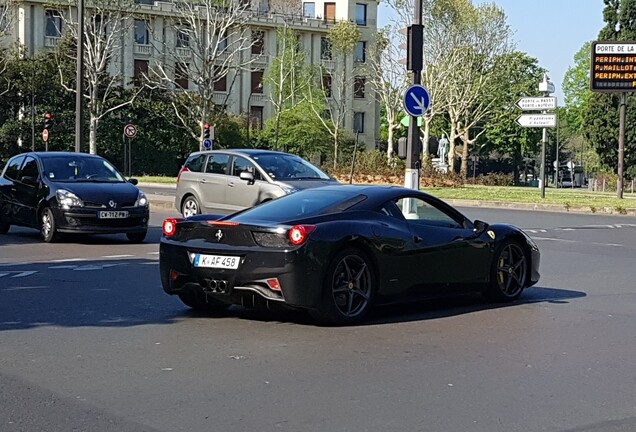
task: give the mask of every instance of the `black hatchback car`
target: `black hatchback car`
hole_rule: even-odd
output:
[[[144,193],[137,188],[135,179],[127,180],[110,162],[99,156],[82,153],[62,152],[31,152],[12,157],[6,164],[0,177],[0,234],[5,234],[13,224],[39,229],[44,242],[53,242],[59,239],[61,233],[105,234],[125,233],[131,242],[141,242],[145,239],[148,227],[149,213],[148,201]]]

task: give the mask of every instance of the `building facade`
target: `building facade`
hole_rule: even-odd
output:
[[[377,34],[377,1],[371,0],[303,1],[293,0],[293,4],[270,3],[278,0],[252,0],[246,11],[249,15],[249,28],[253,35],[258,35],[258,42],[251,45],[247,54],[254,57],[248,68],[238,69],[214,84],[213,103],[224,106],[230,113],[249,116],[254,127],[262,127],[264,121],[273,116],[273,107],[269,99],[269,89],[263,85],[263,76],[278,54],[277,29],[283,25],[296,31],[307,62],[313,66],[322,66],[327,70],[344,67],[348,79],[344,93],[344,129],[359,134],[359,142],[369,149],[375,148],[379,137],[380,109],[364,73],[368,47]],[[195,90],[196,86],[187,70],[192,54],[188,41],[182,37],[173,23],[178,3],[146,0],[136,0],[137,8],[135,15],[127,18],[130,22],[125,26],[118,52],[109,65],[109,73],[122,77],[122,82],[132,85],[156,63],[172,62],[176,84],[185,90]],[[46,0],[27,0],[15,4],[16,9],[7,40],[22,45],[27,55],[42,50],[54,50],[66,30],[61,10],[57,10]],[[326,38],[331,27],[340,20],[348,20],[357,25],[361,35],[353,54],[337,64],[326,53]],[[178,60],[166,58],[166,51],[176,53]]]

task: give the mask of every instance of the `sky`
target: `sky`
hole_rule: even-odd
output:
[[[490,0],[486,1],[476,0],[472,4],[489,3],[495,2],[506,13],[517,50],[526,53],[531,57],[538,59],[539,66],[547,70],[551,81],[555,84],[558,104],[563,105],[562,83],[568,68],[574,65],[574,56],[587,41],[596,40],[599,32],[604,25],[602,13],[604,6],[603,0]],[[379,12],[379,26],[386,24],[392,17],[387,7],[380,7]]]

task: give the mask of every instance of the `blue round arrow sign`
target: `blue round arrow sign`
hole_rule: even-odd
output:
[[[209,139],[204,139],[203,144],[204,148],[208,149],[211,148],[212,144],[211,140]]]
[[[404,96],[404,108],[407,113],[412,116],[421,116],[428,110],[430,103],[430,97],[428,92],[422,85],[413,85],[407,89]]]

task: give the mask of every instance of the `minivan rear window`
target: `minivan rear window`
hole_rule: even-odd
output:
[[[185,168],[192,172],[202,172],[204,166],[206,155],[202,154],[196,155],[191,155],[186,161],[184,165]]]

